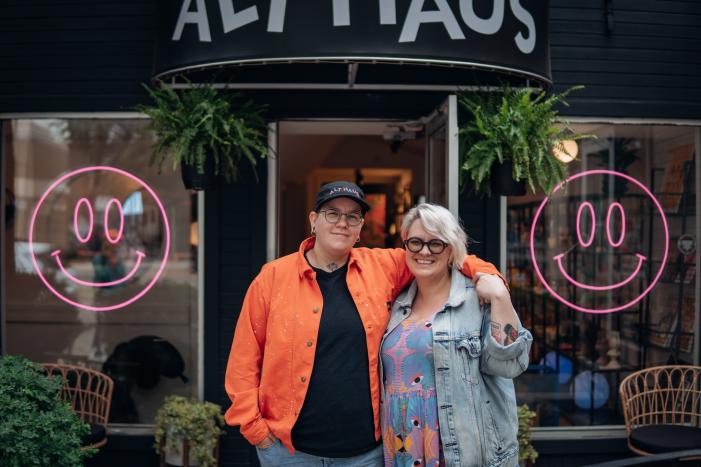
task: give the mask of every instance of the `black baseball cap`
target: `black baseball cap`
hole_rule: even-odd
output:
[[[318,212],[322,205],[331,200],[342,197],[348,198],[358,203],[361,207],[363,214],[370,210],[370,206],[364,199],[365,195],[362,189],[353,183],[345,181],[335,181],[326,184],[321,187],[317,193],[314,210]]]

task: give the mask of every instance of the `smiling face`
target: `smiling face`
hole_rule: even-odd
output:
[[[578,207],[576,222],[576,232],[579,246],[586,250],[594,243],[597,227],[595,210],[591,202],[585,201]],[[567,253],[561,253],[553,257],[561,274],[568,282],[581,289],[601,291],[613,290],[624,286],[636,278],[640,271],[644,262],[647,258],[639,253],[634,253],[637,258],[637,263],[631,273],[625,278],[615,283],[603,285],[592,285],[583,283],[573,278],[566,270],[563,264],[563,259]],[[605,222],[607,242],[614,251],[624,243],[626,231],[626,221],[624,208],[619,202],[613,202],[608,209]],[[619,235],[611,233],[615,231],[613,226],[617,214],[619,225]],[[590,226],[586,234],[581,233],[585,222]]]
[[[114,267],[122,262],[118,257],[117,245],[123,240],[124,222],[124,214],[121,202],[114,197],[107,202],[104,211],[104,236],[101,241],[102,245],[101,260],[105,260]],[[57,249],[51,253],[62,273],[71,281],[77,284],[90,287],[112,287],[123,284],[136,274],[140,267],[142,260],[147,256],[143,251],[135,250],[136,261],[130,272],[118,278],[114,276],[113,280],[89,281],[83,280],[76,277],[66,269],[61,260],[61,250]],[[90,202],[87,198],[81,198],[75,206],[73,218],[74,233],[79,243],[86,244],[91,240],[94,230],[94,211]],[[110,211],[113,205],[117,211],[119,225],[118,229],[109,229]],[[87,217],[86,233],[82,235],[79,221],[82,217],[80,211],[85,206]]]
[[[429,278],[439,279],[449,274],[449,263],[451,252],[451,246],[446,246],[441,253],[434,253],[430,251],[429,245],[424,244],[418,252],[413,252],[408,248],[412,245],[405,247],[405,253],[406,263],[414,277],[422,279]],[[412,239],[418,239],[424,242],[438,241],[443,242],[434,235],[427,232],[424,228],[421,220],[415,220],[408,229],[406,241],[410,243]]]
[[[333,210],[341,214],[353,215],[362,217],[362,211],[360,205],[349,198],[341,197],[332,200],[322,205],[318,213],[313,211],[309,215],[310,224],[316,235],[316,244],[324,250],[328,254],[335,257],[349,254],[360,234],[363,224],[363,222],[356,226],[350,226],[347,216],[342,215],[336,224],[327,221],[326,213],[321,211]]]
[[[165,210],[155,192],[139,178],[125,171],[111,167],[100,166],[80,169],[63,175],[45,191],[33,211],[29,231],[29,245],[32,263],[41,281],[58,298],[72,306],[91,311],[108,311],[122,308],[136,301],[149,291],[160,277],[167,261],[170,244],[170,232]]]
[[[626,209],[622,203],[593,195],[591,202],[565,192],[560,184],[540,205],[532,222],[530,237],[530,252],[532,264],[537,277],[552,296],[567,306],[582,312],[595,313],[608,313],[623,310],[637,303],[651,291],[661,276],[667,259],[669,238],[667,223],[662,207],[646,186],[628,175],[608,170],[591,170],[571,176],[566,181],[569,190],[576,190],[578,185],[599,186],[602,176],[607,184],[617,177],[623,179],[637,190],[635,203],[647,203],[650,207],[650,221],[662,227],[661,261],[655,261],[650,266],[648,258],[641,250],[640,226],[632,226],[627,220]],[[558,232],[557,222],[568,222],[567,216],[557,215],[564,212],[563,206],[576,208],[576,213],[572,211],[575,234],[568,238],[571,227],[561,226],[559,238],[561,245],[548,245],[556,254],[543,254],[544,241],[536,235],[536,231]],[[542,215],[547,207],[551,213],[546,224]],[[632,241],[630,233],[638,230]],[[552,199],[568,203],[551,202]],[[550,239],[557,241],[551,234]]]

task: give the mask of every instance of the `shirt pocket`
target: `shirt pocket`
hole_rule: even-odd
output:
[[[479,332],[474,332],[469,335],[458,340],[457,347],[457,351],[461,359],[462,367],[463,379],[468,382],[474,385],[478,385],[480,379],[478,374],[479,370],[479,366],[480,356],[482,352],[482,344]]]

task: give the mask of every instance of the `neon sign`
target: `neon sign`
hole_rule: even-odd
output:
[[[667,221],[663,210],[659,202],[647,187],[642,183],[626,174],[609,170],[590,170],[572,176],[555,188],[550,197],[545,198],[538,208],[532,222],[530,233],[530,258],[536,274],[539,280],[552,296],[567,306],[579,311],[590,313],[610,313],[625,309],[637,303],[645,297],[657,283],[662,275],[668,257],[669,239],[669,231]],[[632,299],[623,304],[607,308],[594,308],[584,306],[562,296],[544,276],[537,258],[535,244],[536,229],[544,209],[552,197],[567,183],[593,175],[620,177],[640,188],[651,200],[661,219],[664,230],[664,251],[663,258],[653,278],[644,290]],[[648,258],[639,252],[634,253],[637,262],[632,272],[624,279],[616,283],[603,285],[594,285],[581,282],[572,277],[563,264],[563,259],[568,252],[562,252],[551,257],[563,279],[576,288],[594,292],[608,292],[627,286],[637,277]],[[590,201],[582,201],[577,210],[575,226],[578,244],[584,249],[591,247],[597,231],[595,209]],[[605,223],[605,231],[609,246],[615,250],[623,244],[626,236],[626,220],[624,207],[619,202],[612,202],[608,208]],[[616,237],[612,232],[612,225],[615,218],[620,219],[621,231]],[[587,217],[592,220],[588,231],[583,232],[583,220]]]
[[[166,212],[161,201],[152,188],[133,174],[117,168],[106,166],[93,166],[79,169],[65,174],[51,184],[38,201],[33,211],[29,227],[29,245],[33,266],[44,285],[58,298],[66,303],[82,309],[93,311],[109,311],[126,307],[143,297],[156,283],[164,270],[170,250],[170,229]],[[49,277],[38,258],[36,245],[38,218],[43,209],[51,211],[52,207],[47,207],[47,198],[66,191],[64,184],[87,174],[108,174],[119,177],[125,177],[130,185],[136,185],[150,195],[152,202],[156,205],[162,227],[164,248],[157,257],[149,257],[144,251],[134,250],[134,264],[129,272],[114,280],[90,281],[79,278],[65,267],[61,258],[62,250],[57,248],[49,256],[54,263],[50,266],[60,273],[61,281],[71,284],[71,287],[81,287],[101,289],[124,285],[138,273],[146,260],[157,263],[156,271],[145,284],[131,283],[136,285],[138,290],[126,297],[119,297],[116,303],[103,306],[96,306],[70,296],[58,286],[59,281],[53,277]],[[116,197],[111,197],[104,206],[103,229],[103,237],[106,245],[116,246],[124,240],[125,214],[122,204]],[[84,246],[96,235],[94,206],[89,199],[82,197],[74,204],[72,220],[73,232],[79,244]],[[116,211],[118,215],[118,229],[109,229],[111,211]],[[87,213],[87,229],[80,229],[80,219],[83,212]],[[63,232],[63,226],[52,226],[56,231]]]

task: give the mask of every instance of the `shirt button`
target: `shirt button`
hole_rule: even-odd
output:
[[[314,313],[318,313],[320,311],[318,307],[313,307],[312,312]]]
[[[306,382],[307,378],[304,376],[303,375],[300,379],[302,383]]]
[[[372,329],[372,325],[370,323],[367,327],[367,329]]]
[[[308,340],[310,341],[307,341],[307,347],[312,347],[313,344],[312,340]]]

